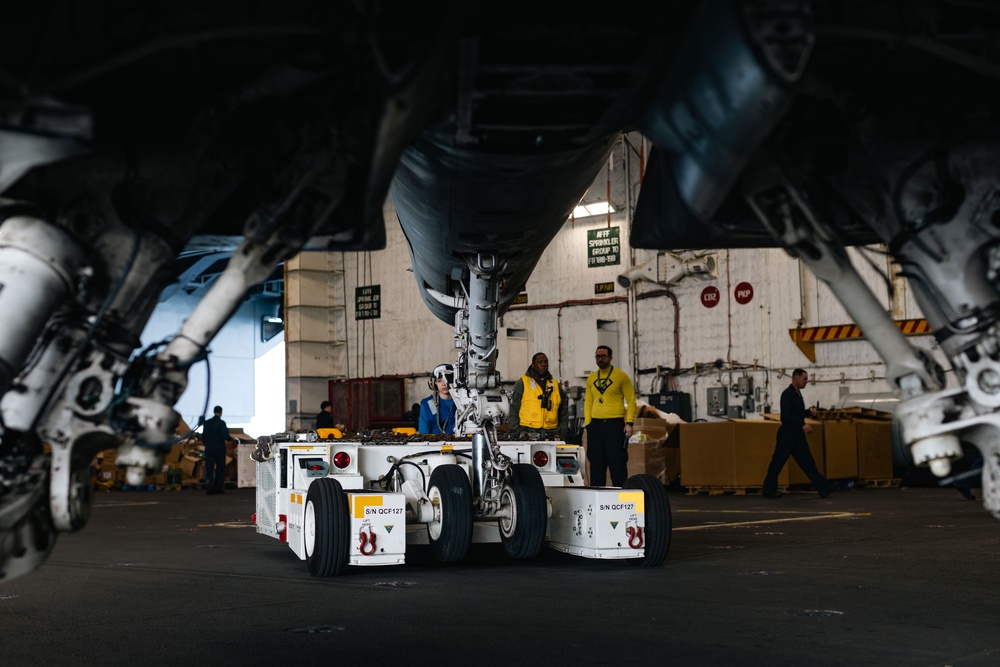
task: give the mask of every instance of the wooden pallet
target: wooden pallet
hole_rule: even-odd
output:
[[[851,407],[847,408],[827,409],[818,410],[814,418],[820,420],[852,420],[861,419],[868,420],[889,421],[892,417],[891,413],[858,407]]]
[[[901,478],[894,478],[890,479],[869,479],[859,480],[859,484],[863,484],[865,488],[887,488],[898,487],[901,482]]]
[[[760,495],[762,491],[761,487],[757,486],[752,487],[744,486],[696,486],[692,487],[686,487],[686,495],[697,495],[701,494],[714,495],[721,495],[728,494],[741,496],[748,495]]]

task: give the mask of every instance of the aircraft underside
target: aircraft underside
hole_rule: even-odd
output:
[[[180,419],[173,407],[186,386],[188,373],[251,287],[300,250],[368,251],[384,245],[383,201],[391,195],[410,247],[414,273],[426,304],[441,319],[454,324],[462,347],[455,378],[465,431],[482,433],[490,447],[506,414],[495,364],[497,319],[520,291],[541,255],[595,177],[621,132],[639,132],[654,146],[633,218],[631,245],[664,250],[784,246],[827,282],[884,360],[901,402],[897,417],[914,460],[944,477],[966,441],[983,452],[984,507],[1000,518],[1000,303],[1000,115],[995,101],[1000,74],[996,11],[986,2],[687,2],[618,4],[610,11],[544,16],[536,8],[484,3],[308,2],[122,3],[82,0],[44,3],[5,12],[0,55],[0,322],[0,583],[42,564],[59,533],[82,529],[90,512],[89,463],[96,452],[114,448],[134,479],[159,466]],[[905,274],[959,381],[946,389],[941,368],[907,343],[851,266],[844,247],[883,242]],[[234,248],[229,266],[174,337],[141,352],[137,342],[161,292],[178,277],[178,258],[198,248]]]

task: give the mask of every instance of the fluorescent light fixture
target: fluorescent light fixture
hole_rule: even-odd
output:
[[[271,324],[283,324],[283,318],[274,316],[264,316],[264,321]]]
[[[615,208],[607,202],[596,202],[594,203],[578,205],[573,211],[572,215],[576,219],[595,216],[604,215],[615,212]]]

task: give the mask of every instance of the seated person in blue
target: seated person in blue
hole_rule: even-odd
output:
[[[450,394],[450,384],[453,378],[453,367],[449,364],[443,364],[436,367],[432,373],[432,377],[429,383],[433,393],[421,401],[418,426],[418,432],[422,434],[454,434],[456,410],[455,404]]]

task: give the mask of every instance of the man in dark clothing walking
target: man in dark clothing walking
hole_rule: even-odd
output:
[[[800,391],[808,384],[808,374],[804,369],[796,368],[792,374],[791,384],[782,393],[780,401],[780,410],[781,424],[777,434],[775,450],[762,486],[762,496],[766,498],[779,498],[783,495],[777,490],[778,475],[791,456],[805,473],[819,493],[820,497],[825,498],[833,491],[833,487],[819,471],[808,445],[806,435],[812,431],[812,427],[805,423],[806,407]],[[816,410],[810,406],[809,412],[813,417]]]
[[[204,448],[205,482],[205,490],[208,495],[224,493],[226,448],[226,442],[236,442],[230,436],[228,427],[221,417],[223,410],[221,406],[215,406],[213,411],[215,416],[205,421],[203,425],[202,440]]]

